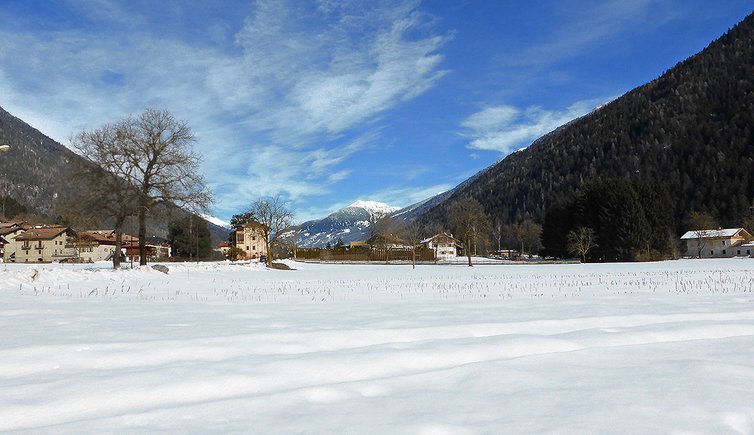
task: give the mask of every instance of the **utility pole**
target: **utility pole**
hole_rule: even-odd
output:
[[[6,197],[8,196],[7,179],[7,175],[3,173],[3,187],[2,208],[2,220],[5,221],[6,219],[5,207]]]

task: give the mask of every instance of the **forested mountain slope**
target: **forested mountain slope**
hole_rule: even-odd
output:
[[[682,218],[691,210],[711,213],[724,225],[736,225],[742,215],[748,213],[754,192],[754,16],[750,15],[703,51],[680,63],[655,80],[630,92],[595,111],[560,128],[536,141],[526,149],[512,154],[489,168],[445,201],[427,212],[421,220],[444,222],[453,203],[463,196],[470,196],[482,203],[490,216],[499,216],[508,222],[518,222],[528,217],[541,222],[548,208],[573,195],[592,182],[611,180],[640,180],[658,186],[666,194],[674,229],[682,231]]]

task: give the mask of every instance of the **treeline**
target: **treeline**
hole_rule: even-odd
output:
[[[673,248],[676,237],[672,224],[668,195],[660,187],[639,181],[627,182],[613,179],[613,181],[593,183],[569,199],[550,208],[545,216],[542,233],[543,255],[562,258],[580,255],[577,243],[586,234],[582,230],[590,230],[593,235],[593,246],[584,253],[586,261],[616,261],[655,260],[674,256]]]
[[[685,231],[684,220],[689,210],[705,210],[725,226],[736,226],[747,211],[754,195],[754,16],[750,16],[702,52],[680,63],[657,79],[624,95],[592,113],[570,123],[539,139],[526,149],[512,154],[486,170],[460,189],[448,200],[428,212],[421,220],[428,222],[444,222],[454,202],[470,197],[484,204],[486,215],[502,219],[504,224],[519,223],[529,219],[542,224],[548,209],[584,190],[591,181],[621,180],[626,184],[637,177],[652,185],[662,185],[668,196],[663,208],[668,212],[669,226],[678,235]]]

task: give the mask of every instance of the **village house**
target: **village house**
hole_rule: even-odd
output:
[[[686,256],[704,258],[726,258],[740,256],[751,256],[754,252],[754,243],[751,243],[752,235],[742,228],[728,228],[730,229],[707,230],[695,230],[686,232],[680,239],[686,243]]]
[[[28,229],[15,238],[16,244],[16,249],[14,261],[17,263],[36,262],[56,262],[74,260],[76,259],[76,249],[71,239],[77,235],[70,228],[61,226],[35,226]]]
[[[145,242],[145,253],[148,261],[153,261],[167,259],[172,255],[172,246],[168,240],[157,236],[150,236]],[[123,237],[123,248],[128,261],[136,262],[140,261],[139,245],[137,237],[124,234]]]
[[[24,223],[12,222],[0,222],[0,236],[5,240],[0,247],[0,258],[4,262],[11,262],[15,261],[16,249],[17,243],[16,238],[25,231]]]
[[[112,260],[113,253],[115,252],[115,235],[114,230],[90,230],[79,233],[76,242],[77,247],[80,260],[86,262],[107,261]],[[129,235],[123,233],[122,238],[121,256],[125,253],[126,243],[134,238]]]
[[[514,249],[502,249],[494,251],[493,250],[490,254],[491,259],[492,258],[506,260],[512,260],[520,258],[520,254],[518,250]]]
[[[435,257],[439,260],[451,259],[457,257],[462,249],[461,243],[450,234],[445,233],[441,233],[420,241],[427,249],[435,250]]]
[[[0,235],[0,261],[3,261],[4,253],[4,249],[6,244],[8,244],[8,241],[1,236],[3,235]]]
[[[262,224],[255,222],[248,222],[242,227],[237,227],[235,233],[235,246],[244,251],[245,258],[255,259],[261,256],[267,256],[267,250],[263,231],[262,230]]]
[[[220,242],[217,249],[223,256],[227,256],[227,254],[231,247],[229,242],[225,241],[221,241],[223,242]]]

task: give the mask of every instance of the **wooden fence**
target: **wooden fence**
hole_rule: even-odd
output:
[[[412,261],[413,256],[411,248],[381,248],[373,247],[371,248],[356,248],[348,250],[344,248],[327,249],[315,248],[298,248],[296,255],[296,259],[309,260],[360,262]],[[435,261],[435,251],[422,247],[416,249],[416,261]]]

